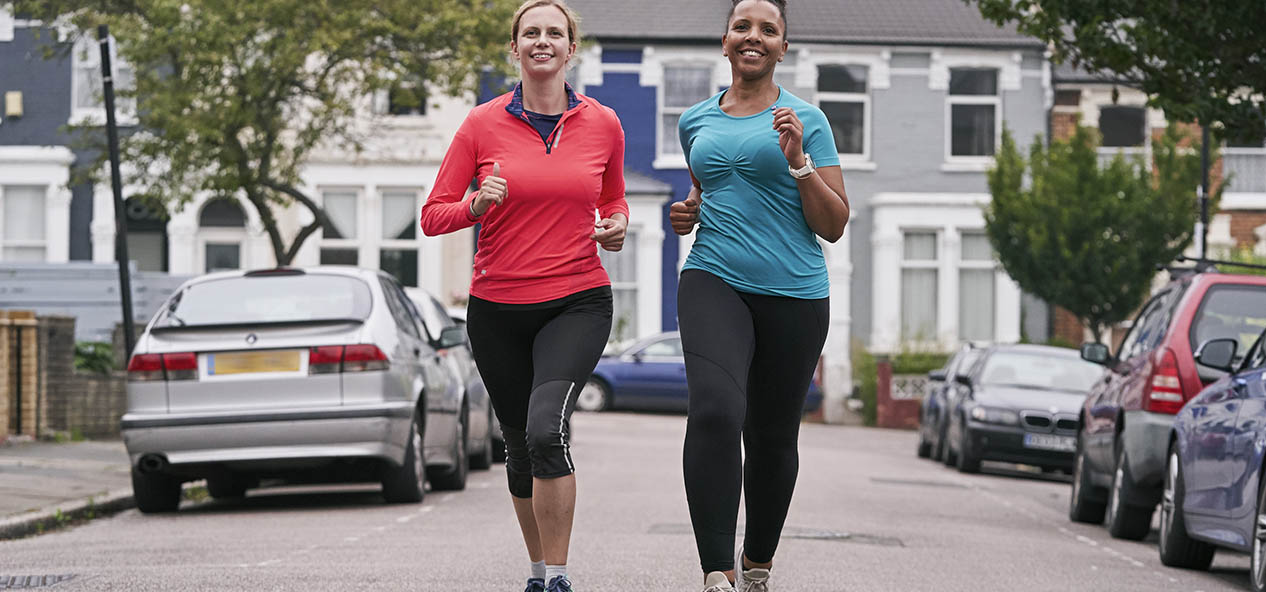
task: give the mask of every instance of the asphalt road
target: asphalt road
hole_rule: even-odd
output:
[[[1046,477],[1003,465],[986,465],[985,475],[964,475],[915,456],[915,434],[908,432],[805,424],[801,436],[801,477],[774,569],[774,590],[804,592],[927,590],[946,591],[1028,590],[1203,591],[1248,590],[1248,557],[1220,552],[1210,573],[1168,569],[1158,562],[1154,534],[1143,543],[1112,540],[1103,528],[1067,522],[1067,479]],[[527,560],[518,536],[501,469],[473,473],[466,492],[428,494],[421,505],[385,505],[373,487],[351,486],[261,489],[243,501],[186,503],[177,515],[145,516],[134,510],[40,536],[0,543],[0,588],[8,576],[72,576],[54,586],[58,590],[341,590],[521,591]],[[684,417],[628,414],[576,414],[573,447],[580,493],[569,568],[579,591],[699,591],[701,584],[679,470]]]

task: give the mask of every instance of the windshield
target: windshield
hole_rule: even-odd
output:
[[[1266,287],[1243,285],[1221,285],[1210,288],[1191,326],[1190,343],[1192,351],[1197,351],[1200,345],[1211,339],[1226,338],[1236,339],[1239,344],[1235,360],[1241,359],[1266,326]]]
[[[162,327],[255,323],[267,323],[367,318],[371,309],[371,294],[367,285],[359,279],[338,275],[304,274],[298,275],[252,276],[221,279],[194,284],[173,296],[166,307],[160,311],[157,326]]]
[[[981,373],[981,383],[987,385],[1000,385],[1087,392],[1103,372],[1103,367],[1074,357],[1054,356],[1040,353],[996,352],[985,361]]]

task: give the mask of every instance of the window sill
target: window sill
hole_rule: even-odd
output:
[[[106,126],[106,115],[104,109],[97,110],[73,110],[67,125],[76,126]],[[116,112],[116,121],[117,125],[127,127],[137,126],[138,122],[135,114]]]
[[[940,170],[947,173],[977,173],[986,172],[994,163],[994,158],[988,158],[979,160],[952,160],[942,164]]]
[[[651,166],[656,169],[684,169],[688,168],[684,155],[661,155],[656,157]]]

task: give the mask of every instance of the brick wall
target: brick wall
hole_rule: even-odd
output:
[[[1238,247],[1254,247],[1259,241],[1253,230],[1266,224],[1266,211],[1231,211],[1230,216],[1230,233]]]
[[[39,318],[39,328],[41,339],[40,355],[42,431],[49,435],[54,432],[79,433],[88,438],[118,437],[119,432],[119,420],[126,408],[126,378],[123,372],[115,372],[108,376],[78,371],[74,368],[75,334],[75,319],[71,317],[48,316]]]
[[[17,435],[38,436],[39,383],[38,352],[39,342],[36,329],[36,320],[33,312],[0,310],[0,384],[0,436]]]

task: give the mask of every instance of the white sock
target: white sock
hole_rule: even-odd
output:
[[[547,584],[553,581],[557,577],[563,576],[564,578],[567,574],[566,565],[546,565],[545,568],[546,572],[546,576],[545,580]]]
[[[546,576],[546,565],[544,560],[531,562],[531,578],[540,579],[544,580]]]

